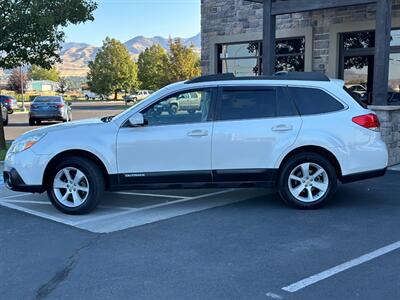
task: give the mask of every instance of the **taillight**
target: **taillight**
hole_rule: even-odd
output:
[[[352,121],[358,125],[371,130],[378,131],[380,126],[380,123],[378,117],[374,114],[368,114],[359,116],[353,118]]]
[[[55,107],[59,108],[63,108],[64,106],[64,104],[59,104]]]
[[[4,102],[9,103],[13,102],[12,101],[12,99],[5,99]]]

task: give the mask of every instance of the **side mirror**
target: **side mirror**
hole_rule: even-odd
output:
[[[137,113],[135,114],[129,118],[129,122],[130,126],[134,127],[141,126],[145,125],[145,121],[142,113]]]

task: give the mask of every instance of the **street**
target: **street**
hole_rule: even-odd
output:
[[[111,115],[115,115],[119,113],[126,108],[123,102],[111,102],[89,101],[87,102],[74,102],[72,105],[72,110],[73,120],[79,120],[107,116]],[[11,141],[15,139],[22,134],[26,132],[41,127],[39,126],[28,126],[28,113],[17,113],[9,115],[9,125],[5,127],[5,133],[7,141]],[[41,126],[46,126],[50,124],[58,124],[55,122],[46,122]]]
[[[49,204],[46,195],[33,195],[12,193],[3,189],[0,194],[0,287],[3,299],[119,299],[123,298],[140,299],[332,299],[400,299],[400,265],[399,172],[390,171],[385,177],[340,186],[338,194],[327,206],[319,210],[306,211],[291,209],[284,205],[273,190],[203,190],[171,191],[133,191],[106,194],[100,208],[88,216],[63,216]]]

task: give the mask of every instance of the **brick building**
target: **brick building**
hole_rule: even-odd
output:
[[[379,0],[375,1],[361,0],[242,0],[201,0],[202,26],[202,66],[204,74],[225,73],[229,72],[241,76],[255,76],[263,74],[270,60],[274,60],[275,71],[316,71],[325,73],[331,77],[344,79],[347,86],[365,102],[372,104],[390,104],[390,107],[374,107],[383,121],[383,132],[391,152],[391,163],[400,163],[400,110],[393,105],[400,105],[400,0]],[[273,26],[266,25],[265,19],[271,16],[264,11],[268,2],[270,11],[291,11],[291,13],[273,15]],[[275,49],[273,55],[266,53],[269,49]],[[391,34],[385,37],[384,32]]]

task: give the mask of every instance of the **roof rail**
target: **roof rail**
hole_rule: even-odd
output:
[[[234,74],[232,73],[226,73],[224,74],[217,74],[201,76],[185,82],[187,84],[198,83],[203,82],[218,81],[231,80],[235,80],[236,78]]]
[[[189,84],[205,82],[218,81],[244,80],[290,80],[313,81],[330,81],[330,79],[325,75],[321,73],[317,72],[288,72],[284,71],[282,72],[278,72],[271,76],[263,76],[241,77],[236,77],[233,73],[220,74],[208,75],[195,78],[191,80],[186,81],[185,84]]]

